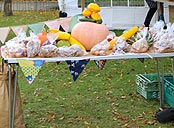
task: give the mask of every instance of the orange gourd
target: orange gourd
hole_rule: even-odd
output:
[[[96,3],[91,3],[89,4],[88,4],[87,8],[92,12],[100,12],[100,10],[101,10],[99,5]]]
[[[91,50],[92,47],[97,44],[104,40],[108,36],[109,32],[109,31],[106,25],[102,24],[100,24],[89,22],[80,22],[76,24],[73,28],[71,32],[71,36],[80,42],[86,49],[87,50]]]
[[[48,34],[44,31],[41,33],[37,34],[37,36],[40,41],[40,46],[41,46],[48,40],[47,35]]]
[[[92,19],[97,20],[101,20],[101,17],[99,13],[92,13],[91,16]]]
[[[83,10],[82,15],[86,17],[90,17],[92,12],[88,9],[87,8]]]

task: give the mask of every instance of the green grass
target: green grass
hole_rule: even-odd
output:
[[[32,85],[28,84],[22,72],[19,69],[19,85],[21,93],[24,117],[27,128],[171,128],[174,124],[172,123],[162,124],[154,120],[155,113],[158,109],[160,104],[159,100],[146,100],[136,92],[135,75],[141,73],[157,73],[156,64],[156,60],[152,59],[145,59],[145,63],[141,63],[138,59],[129,59],[127,60],[109,60],[107,61],[103,70],[98,69],[94,62],[95,61],[90,61],[85,68],[77,80],[74,82],[67,65],[64,61],[59,64],[53,63],[45,63],[42,68],[39,74]],[[25,13],[14,13],[14,16],[10,17],[5,17],[9,20],[7,24],[5,18],[0,16],[0,24],[4,26],[9,26],[40,22],[57,18],[57,12],[48,13],[46,12],[43,13],[27,12]],[[171,67],[170,58],[165,58],[165,72],[171,72]],[[120,33],[120,31],[116,31],[114,32]],[[30,21],[25,19],[30,18]]]
[[[41,22],[49,20],[57,19],[59,16],[59,11],[57,10],[53,11],[24,11],[20,12],[22,11],[16,12],[18,11],[13,12],[13,16],[6,17],[5,18],[1,12],[0,14],[0,27],[5,26],[25,25],[28,24]]]
[[[19,80],[19,85],[21,90],[21,94],[24,104],[23,103],[25,117],[25,121],[28,127],[29,128],[47,127],[66,128],[78,128],[76,127],[85,128],[89,127],[92,128],[100,127],[98,128],[114,128],[125,127],[136,128],[140,127],[146,128],[148,127],[153,128],[160,127],[169,128],[173,125],[172,123],[166,124],[161,124],[154,120],[154,116],[159,107],[159,100],[146,100],[136,92],[135,75],[139,73],[152,73],[156,72],[155,60],[145,60],[145,63],[143,64],[137,59],[133,59],[129,60],[113,60],[107,61],[104,69],[100,70],[96,67],[94,62],[90,61],[76,82],[74,82],[65,62],[62,62],[58,65],[54,63],[47,63],[43,66],[41,71],[38,77],[31,86],[25,80],[22,73],[20,73]],[[170,72],[171,66],[170,64],[166,64],[166,72]],[[169,62],[168,58],[166,61]]]

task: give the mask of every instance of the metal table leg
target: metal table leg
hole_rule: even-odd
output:
[[[9,92],[9,128],[14,128],[15,113],[16,103],[16,91],[17,87],[18,75],[18,67],[19,67],[17,63],[16,66],[16,72],[13,71],[12,73],[12,68],[14,71],[14,67],[13,69],[12,64],[10,64],[8,65],[9,77],[9,90],[8,88]],[[12,79],[13,75],[12,77],[13,72],[15,73],[14,76],[15,77],[14,80],[14,89],[12,93]],[[12,95],[10,94],[13,94],[13,100],[11,97]]]
[[[16,69],[15,72],[16,70],[15,75],[14,84],[14,88],[13,101],[12,115],[12,128],[14,127],[15,114],[16,102],[16,91],[17,87],[18,75],[18,67],[19,67],[17,63],[16,65]]]
[[[172,65],[172,71],[173,81],[174,79],[174,57],[171,58],[172,63],[171,61]]]
[[[11,98],[11,84],[12,80],[11,82],[12,77],[11,66],[11,64],[8,64],[8,72],[9,76],[8,80],[9,78],[8,82],[9,80],[8,86],[8,90],[9,100],[8,98],[9,102],[8,100],[9,104],[9,128],[12,128],[12,121],[11,123],[12,119],[12,112],[11,114],[12,110],[11,107],[12,109]]]
[[[159,59],[158,61],[159,58],[156,59],[157,61],[157,67],[158,77],[158,81],[160,96],[160,107],[163,108],[164,108],[164,58],[160,58],[163,60],[161,61],[162,71],[162,75],[160,72],[160,68]]]

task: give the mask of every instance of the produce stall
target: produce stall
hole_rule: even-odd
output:
[[[69,68],[73,76],[74,82],[77,78],[86,65],[90,60],[98,61],[126,59],[145,59],[143,58],[151,59],[155,58],[157,61],[157,68],[158,78],[160,90],[160,107],[164,107],[164,94],[163,90],[164,74],[164,62],[163,58],[170,57],[174,57],[174,25],[170,24],[167,27],[167,29],[163,29],[165,24],[163,21],[156,22],[154,26],[148,29],[148,28],[141,29],[137,26],[134,27],[126,31],[121,35],[117,35],[113,32],[108,29],[105,24],[102,24],[102,20],[100,14],[100,7],[95,3],[91,3],[83,10],[81,15],[77,15],[71,18],[70,24],[63,24],[66,22],[61,22],[59,27],[52,28],[53,25],[48,23],[46,24],[49,28],[47,31],[43,29],[40,33],[37,29],[32,29],[37,27],[33,25],[28,26],[34,31],[30,32],[30,36],[27,36],[25,32],[21,28],[18,32],[16,37],[6,42],[1,48],[1,54],[3,58],[3,64],[4,62],[8,65],[9,77],[9,101],[11,101],[11,86],[12,70],[15,64],[16,70],[14,84],[16,89],[18,78],[18,68],[21,67],[24,74],[28,82],[31,84],[34,80],[42,66],[46,62],[59,62],[63,61],[67,62]],[[9,102],[9,128],[14,127],[14,121],[15,99],[16,92],[14,92],[14,98],[13,103]],[[161,60],[162,72],[162,84],[160,84],[160,70],[159,59]],[[67,21],[68,18],[63,19],[63,21]],[[79,68],[81,69],[79,72]]]
[[[12,80],[11,82],[13,66],[15,65],[16,67],[15,82],[14,80],[15,89],[17,84],[18,78],[18,73],[19,65],[18,60],[40,60],[48,62],[69,61],[73,61],[90,60],[111,60],[128,59],[133,59],[138,58],[136,59],[145,58],[150,59],[155,58],[157,61],[157,69],[158,75],[161,74],[159,71],[160,71],[160,67],[159,65],[163,66],[164,63],[163,60],[166,57],[174,57],[174,53],[168,53],[154,54],[140,53],[142,54],[130,53],[128,53],[124,54],[111,55],[105,56],[92,56],[74,57],[70,57],[62,58],[58,57],[54,58],[3,58],[5,62],[6,63],[8,64],[9,76],[9,98],[11,98],[11,91]],[[10,104],[9,102],[10,106],[9,110],[11,110],[10,113],[10,118],[11,116],[9,123],[10,128],[13,127],[14,120],[15,100],[14,98],[14,103]],[[163,95],[165,94],[161,93],[160,100],[160,105],[161,107],[164,106],[164,102]],[[159,84],[161,88],[160,92],[163,92],[163,87]],[[159,64],[159,60],[160,62],[162,59],[162,64]],[[16,92],[14,92],[14,97],[15,99]],[[164,70],[162,70],[162,75],[163,73],[164,75]],[[11,101],[11,99],[8,100]]]

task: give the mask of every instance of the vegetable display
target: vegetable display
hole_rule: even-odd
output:
[[[163,29],[165,24],[161,21],[156,22],[153,27],[140,29],[139,30],[139,26],[135,26],[125,31],[120,35],[116,35],[114,31],[109,30],[106,24],[102,24],[102,20],[99,13],[101,10],[99,6],[95,3],[90,3],[84,11],[80,14],[80,18],[76,24],[72,27],[71,32],[67,32],[62,29],[49,28],[48,30],[44,30],[38,34],[30,33],[30,37],[29,35],[28,38],[26,32],[24,32],[10,40],[7,41],[1,48],[1,52],[2,56],[7,58],[32,57],[64,57],[81,56],[90,55],[99,56],[114,55],[122,53],[159,53],[174,52],[174,24],[167,24],[167,29]]]

